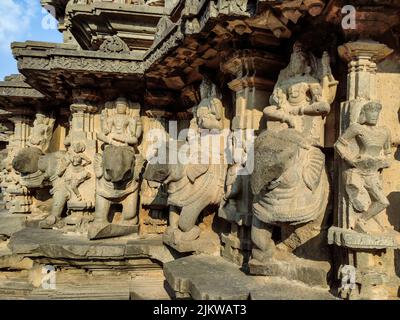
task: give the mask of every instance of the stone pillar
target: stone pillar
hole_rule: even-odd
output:
[[[12,162],[16,154],[21,150],[27,146],[27,142],[30,132],[32,121],[30,117],[22,110],[19,112],[15,112],[13,117],[9,119],[14,123],[14,132],[9,141],[8,148],[7,146],[8,152],[6,161],[7,171],[10,173],[5,178],[5,193],[6,207],[10,213],[17,214],[24,214],[31,213],[32,197],[31,197],[27,188],[21,185],[20,176],[12,167]]]
[[[338,201],[334,225],[330,228],[328,237],[329,243],[340,247],[340,265],[336,266],[338,275],[342,283],[346,281],[352,273],[355,273],[355,283],[341,284],[339,291],[343,298],[358,299],[382,299],[393,298],[397,296],[398,284],[394,268],[394,248],[398,245],[389,232],[384,231],[375,233],[358,229],[357,218],[361,215],[355,209],[349,198],[349,194],[346,190],[346,179],[344,173],[349,172],[349,165],[338,158],[340,165],[338,169]],[[361,109],[367,102],[380,101],[377,83],[377,63],[383,60],[393,51],[385,45],[377,42],[369,41],[357,41],[344,44],[338,50],[341,57],[348,65],[347,90],[347,100],[341,104],[340,113],[340,137],[353,124],[358,125]],[[391,228],[385,209],[373,219],[368,220],[368,228],[377,230]],[[378,125],[381,129],[389,125],[381,115]],[[395,151],[392,147],[392,156]]]
[[[274,86],[274,79],[283,65],[278,57],[268,53],[254,50],[241,50],[234,53],[220,65],[223,72],[233,75],[234,79],[228,84],[230,89],[234,92],[234,112],[231,127],[232,132],[239,141],[242,147],[253,145],[254,136],[266,127],[262,120],[264,107],[268,105],[269,98]],[[235,181],[229,182],[227,178],[227,184],[233,183],[232,188],[236,189],[237,195],[227,201],[219,210],[219,216],[230,222],[230,232],[221,234],[224,245],[222,256],[240,265],[248,261],[251,250],[250,230],[252,215],[252,197],[250,189],[250,177],[251,171],[243,175],[238,175],[235,179],[233,171],[235,165],[231,165],[228,173]],[[244,164],[237,164],[242,172],[252,169],[251,158],[246,169]],[[245,150],[249,157],[253,150]]]

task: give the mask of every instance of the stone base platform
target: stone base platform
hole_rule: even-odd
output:
[[[161,236],[155,235],[148,236],[144,238],[137,235],[131,235],[115,239],[93,240],[89,240],[83,235],[73,233],[67,234],[57,230],[46,230],[34,228],[26,228],[13,234],[10,239],[8,246],[12,253],[32,258],[39,257],[44,257],[48,259],[72,259],[76,262],[80,260],[110,260],[110,261],[131,259],[146,258],[153,259],[163,263],[173,260],[174,258],[171,252],[167,247],[163,245]]]
[[[395,249],[399,249],[400,245],[394,236],[390,234],[376,235],[372,235],[364,233],[357,232],[353,230],[345,229],[337,227],[331,227],[328,232],[328,243],[349,248],[356,249],[379,249],[377,250],[390,248]]]
[[[205,255],[198,255],[194,256],[190,256],[166,263],[164,266],[164,273],[166,280],[173,291],[175,292],[176,298],[190,298],[202,300],[214,299],[221,300],[245,300],[250,299],[277,300],[325,300],[336,299],[326,289],[318,287],[313,288],[296,281],[290,281],[277,277],[255,276],[247,275],[241,271],[237,265],[231,263],[220,257],[213,257]]]
[[[162,245],[161,238],[145,239],[127,237],[118,241],[111,240],[99,241],[90,241],[85,238],[74,235],[69,236],[54,230],[46,230],[27,228],[16,233],[7,241],[0,241],[0,300],[15,299],[33,300],[38,299],[85,299],[96,300],[101,299],[140,300],[157,299],[170,300],[171,294],[167,291],[162,268],[162,262],[172,261],[173,257],[166,246]],[[50,286],[45,280],[44,276],[49,268],[54,271],[54,286]]]
[[[163,233],[163,242],[172,248],[181,253],[192,253],[190,252],[199,253],[203,253],[211,255],[220,255],[220,241],[219,237],[216,233],[210,232],[202,232],[198,239],[189,241],[179,240],[178,241],[174,238],[173,234]]]
[[[29,215],[21,214],[12,214],[7,211],[9,210],[1,210],[0,213],[0,236],[9,237],[14,233],[24,228],[25,228],[27,221],[27,216]]]
[[[4,271],[0,275],[0,300],[17,299],[22,300],[70,300],[68,299],[78,300],[82,299],[87,300],[112,300],[116,299],[121,300],[169,300],[170,296],[164,287],[164,278],[161,270],[148,273],[144,276],[140,276],[126,272],[124,273],[112,271],[104,272],[92,272],[88,273],[83,270],[57,270],[55,274],[54,287],[44,287],[41,282],[41,268],[33,271],[9,272]]]
[[[284,257],[278,258],[273,258],[266,262],[261,262],[257,260],[253,259],[249,261],[249,265],[250,273],[254,275],[276,276],[285,278],[289,280],[299,281],[309,286],[313,286],[328,287],[328,282],[327,280],[331,267],[328,262],[318,261],[311,261],[303,259],[290,255],[284,255]]]

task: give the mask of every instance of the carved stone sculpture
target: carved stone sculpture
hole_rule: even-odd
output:
[[[177,141],[177,149],[168,145],[167,154],[178,154],[180,147],[187,147],[190,151],[188,162],[183,164],[178,159],[177,163],[169,163],[170,159],[166,163],[148,164],[144,176],[146,180],[167,184],[168,200],[170,207],[169,226],[164,235],[164,242],[172,246],[179,251],[197,251],[196,246],[193,241],[199,239],[199,243],[205,242],[200,238],[201,230],[196,224],[201,213],[210,205],[218,205],[222,199],[226,168],[222,154],[224,150],[219,143],[203,150],[202,145],[202,139],[208,140],[217,137],[212,141],[220,141],[221,136],[223,109],[222,102],[217,96],[214,86],[208,79],[204,79],[200,89],[201,101],[193,111],[194,116],[190,125],[187,141]],[[203,252],[208,249],[202,248]],[[209,239],[209,243],[214,242]]]
[[[253,221],[251,235],[254,246],[252,251],[253,263],[250,267],[252,273],[259,273],[260,269],[257,264],[269,263],[275,260],[283,260],[294,265],[294,256],[280,253],[281,252],[293,252],[310,239],[318,235],[318,224],[322,223],[327,206],[329,193],[328,177],[325,167],[325,156],[320,148],[323,144],[324,117],[328,114],[335,95],[337,83],[331,74],[328,54],[324,53],[320,62],[312,55],[304,53],[300,45],[296,44],[288,67],[282,71],[270,100],[272,105],[264,109],[268,129],[257,138],[254,147],[254,171],[251,178],[251,186],[254,197],[253,204]],[[282,243],[277,247],[273,238],[273,230],[276,226],[281,229]],[[296,231],[299,227],[308,228],[308,232]],[[310,223],[316,223],[314,227],[306,227]],[[280,126],[273,125],[273,121],[281,123]]]
[[[138,114],[134,115],[133,111],[140,111],[133,108],[134,105],[124,98],[119,98],[113,103],[107,105],[103,112],[102,127],[102,131],[98,133],[98,140],[105,142],[103,149],[103,153],[95,155],[94,166],[97,180],[96,187],[96,205],[95,220],[89,227],[88,235],[90,239],[94,239],[117,236],[132,233],[138,229],[138,220],[137,211],[139,187],[139,175],[143,164],[143,160],[138,152],[136,152],[138,141],[142,134],[142,127],[140,118]],[[112,203],[122,204],[122,221],[115,223],[110,216],[110,211]]]
[[[182,164],[180,163],[154,164],[148,163],[143,177],[147,180],[167,184],[168,202],[170,206],[169,225],[164,235],[164,242],[171,245],[179,251],[195,251],[191,243],[200,238],[201,230],[196,224],[201,213],[210,205],[215,205],[219,204],[223,195],[223,186],[225,173],[225,169],[219,165],[199,164]],[[179,142],[178,147],[187,143],[185,142]],[[172,151],[167,148],[167,152],[177,152],[177,150]]]
[[[389,202],[384,193],[380,173],[384,169],[390,167],[391,147],[391,135],[388,128],[377,126],[377,124],[382,107],[381,103],[374,101],[361,101],[357,102],[361,105],[358,120],[350,125],[347,129],[340,137],[336,143],[335,148],[339,155],[347,163],[347,169],[343,171],[343,177],[348,198],[355,212],[356,217],[351,216],[353,228],[360,232],[381,234],[385,230],[375,218],[379,213],[389,206]],[[371,224],[372,219],[375,223]]]
[[[18,172],[29,177],[33,176],[36,179],[24,179],[25,182],[28,188],[36,188],[43,187],[43,183],[46,181],[50,182],[52,186],[50,193],[53,197],[51,212],[47,218],[39,223],[41,228],[51,228],[59,222],[66,204],[70,197],[67,186],[61,177],[66,170],[66,166],[64,162],[65,154],[64,150],[44,155],[39,148],[29,147],[20,151],[13,161],[13,168]]]
[[[49,147],[50,142],[53,132],[54,125],[55,119],[40,113],[38,113],[34,122],[32,130],[27,143],[28,146],[35,147],[39,148],[42,152],[46,152]]]

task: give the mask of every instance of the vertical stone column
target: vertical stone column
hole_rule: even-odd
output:
[[[329,231],[328,239],[330,244],[335,244],[341,248],[339,256],[341,261],[338,272],[339,277],[343,282],[348,280],[352,273],[355,274],[356,283],[342,284],[340,291],[342,297],[353,299],[371,299],[375,298],[385,299],[397,296],[398,280],[395,275],[394,264],[394,249],[396,245],[394,238],[384,231],[380,233],[363,232],[357,229],[356,219],[359,215],[350,201],[346,189],[346,182],[343,173],[349,169],[348,164],[338,158],[340,165],[338,169],[338,200],[334,225]],[[379,94],[377,84],[377,63],[383,60],[393,51],[385,45],[377,42],[369,41],[358,41],[345,44],[338,49],[340,57],[348,64],[347,89],[347,100],[341,104],[340,113],[340,136],[353,124],[358,124],[362,106],[371,101],[379,101]],[[368,222],[370,228],[387,228],[389,224],[385,209]],[[386,126],[386,120],[381,118],[378,123],[382,128]]]
[[[27,146],[27,142],[30,132],[32,121],[28,114],[24,110],[20,110],[20,112],[14,112],[14,116],[10,119],[14,124],[14,132],[9,141],[8,148],[7,146],[8,151],[6,163],[9,174],[5,179],[5,184],[6,186],[5,191],[6,207],[10,213],[17,214],[24,214],[31,213],[31,209],[32,199],[27,188],[21,185],[20,176],[12,167],[12,162],[16,154],[21,150]]]
[[[264,107],[268,105],[269,97],[273,89],[275,77],[283,65],[278,57],[268,53],[254,50],[240,50],[230,56],[220,65],[223,72],[233,75],[234,79],[228,84],[230,89],[234,92],[234,111],[231,127],[233,135],[240,140],[239,147],[252,146],[254,137],[252,133],[256,134],[266,127],[262,120]],[[247,262],[251,251],[250,229],[252,214],[252,194],[250,188],[250,172],[234,177],[233,164],[228,171],[227,183],[233,183],[232,187],[236,195],[231,199],[227,199],[227,203],[219,211],[219,216],[230,222],[230,232],[222,234],[222,241],[224,245],[222,255],[228,259],[240,265]],[[252,150],[245,150],[249,161]],[[253,166],[249,162],[247,167],[250,171]],[[241,169],[243,174],[246,169],[242,163]],[[228,182],[230,175],[234,181]]]

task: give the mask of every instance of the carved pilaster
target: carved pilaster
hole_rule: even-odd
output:
[[[346,287],[341,287],[341,293],[343,297],[364,299],[373,298],[385,299],[395,295],[397,290],[394,267],[393,249],[399,246],[398,241],[399,237],[393,230],[387,218],[386,207],[390,204],[384,191],[381,172],[389,166],[394,152],[391,148],[390,138],[391,134],[384,119],[379,118],[380,111],[386,107],[381,105],[377,82],[377,63],[385,59],[393,51],[385,45],[377,42],[369,41],[357,41],[344,44],[338,50],[341,57],[348,65],[347,101],[341,103],[340,116],[340,137],[335,146],[337,153],[342,159],[338,171],[338,207],[334,225],[329,231],[329,242],[342,248],[344,254],[337,274],[343,279],[346,268],[351,268],[356,274],[356,283],[352,290]],[[372,154],[369,145],[374,145]]]

